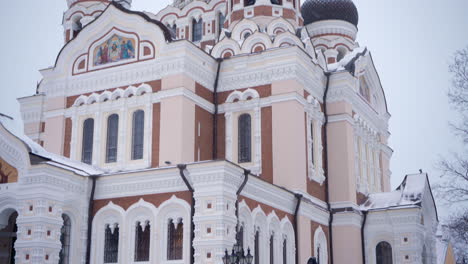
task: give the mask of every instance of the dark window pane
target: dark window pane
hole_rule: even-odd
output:
[[[239,117],[238,130],[238,162],[240,163],[251,162],[251,116],[248,114],[244,114]]]
[[[221,34],[222,30],[224,27],[225,20],[225,16],[221,13],[219,13],[218,18],[218,35]]]
[[[256,1],[254,0],[244,0],[244,6],[247,6],[254,5]]]
[[[281,3],[282,5],[281,0],[271,0],[271,3],[277,5],[281,5]]]
[[[244,238],[244,228],[245,227],[241,226],[240,225],[239,230],[237,234],[237,238],[236,238],[238,242],[241,247],[242,248],[243,248]]]
[[[315,156],[314,149],[314,128],[313,121],[311,121],[310,131],[311,135],[311,159],[313,165],[314,163],[314,154]]]
[[[83,126],[83,130],[82,149],[82,161],[83,163],[92,164],[93,141],[94,123],[94,119],[85,119]]]
[[[200,41],[202,38],[203,24],[203,20],[201,19],[198,20],[200,21],[193,20],[192,25],[192,41],[195,42]]]
[[[274,236],[272,235],[271,234],[269,243],[270,245],[270,264],[274,264]]]
[[[283,242],[283,264],[287,264],[287,241],[286,238]]]
[[[118,134],[118,128],[119,116],[116,114],[112,114],[112,115],[108,117],[107,135],[106,156],[106,163],[116,162],[117,160],[117,156]]]
[[[144,138],[144,111],[140,110],[139,110],[135,112],[134,111],[133,118],[132,141],[132,160],[136,160],[141,159],[143,158]]]
[[[392,248],[390,244],[386,242],[381,242],[377,245],[376,250],[376,263],[379,264],[393,264],[392,255]]]
[[[135,260],[136,262],[141,261],[149,261],[150,243],[150,226],[148,225],[145,226],[144,231],[143,229],[142,224],[138,223],[137,224],[135,232]]]
[[[109,226],[106,226],[105,233],[104,254],[104,263],[117,263],[118,261],[118,257],[119,237],[119,227],[115,227],[113,233]]]
[[[61,229],[61,234],[60,239],[62,247],[60,252],[59,255],[59,264],[67,264],[71,262],[69,262],[70,248],[70,242],[71,226],[71,222],[70,218],[66,215],[62,215],[63,221],[63,225]]]
[[[260,264],[260,255],[259,242],[260,244],[259,237],[259,231],[256,231],[255,236],[254,247],[255,259],[254,264]]]
[[[173,220],[170,220],[168,224],[168,236],[167,259],[170,260],[181,260],[183,257],[183,223],[181,222],[177,224],[174,224]]]

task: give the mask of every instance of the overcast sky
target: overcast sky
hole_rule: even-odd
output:
[[[440,173],[434,169],[434,165],[440,155],[446,155],[459,146],[459,142],[452,136],[448,127],[448,123],[456,113],[451,111],[447,101],[446,92],[451,83],[447,67],[455,50],[468,46],[468,0],[355,0],[360,15],[358,40],[361,46],[367,46],[371,51],[384,87],[389,109],[392,116],[390,123],[391,138],[389,143],[395,152],[391,162],[392,184],[396,188],[406,173],[413,173],[421,169],[430,173],[432,181],[436,181]],[[66,0],[18,0],[5,3],[0,10],[0,31],[4,44],[1,58],[0,75],[2,95],[0,99],[0,112],[20,119],[19,108],[15,98],[34,94],[37,82],[42,78],[37,70],[53,65],[57,55],[63,44],[63,29],[61,25],[62,14],[66,9]],[[168,4],[171,0],[133,0],[133,9],[156,12]]]

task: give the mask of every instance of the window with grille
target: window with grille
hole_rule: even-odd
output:
[[[269,243],[270,247],[270,264],[274,264],[274,236],[273,233],[270,237]]]
[[[321,248],[322,247],[318,246],[317,253],[317,263],[320,264],[321,256],[320,257]]]
[[[197,42],[201,40],[202,38],[203,24],[203,20],[200,18],[198,22],[194,19],[193,18],[192,25],[192,40],[193,42]]]
[[[242,248],[243,248],[244,236],[244,227],[241,225],[239,228],[237,235],[237,238],[236,238],[238,242],[241,247]]]
[[[222,31],[222,30],[224,27],[225,20],[225,16],[224,14],[220,12],[218,16],[218,35],[220,35]]]
[[[260,241],[259,242],[260,235],[258,229],[255,233],[254,242],[254,250],[255,256],[254,255],[255,262],[253,263],[257,264],[260,264],[260,249],[259,245]]]
[[[149,261],[150,244],[150,240],[151,228],[149,224],[150,223],[140,223],[138,222],[135,228],[135,260],[136,262],[143,261]]]
[[[117,263],[118,261],[118,257],[119,237],[119,227],[117,226],[113,228],[112,228],[108,225],[107,224],[105,231],[104,253],[104,263]]]
[[[376,263],[379,264],[393,264],[392,255],[392,249],[391,245],[387,242],[381,242],[377,245],[376,250]]]
[[[285,238],[283,241],[283,264],[287,264],[287,241]]]
[[[82,150],[82,163],[92,164],[93,144],[94,120],[95,119],[89,118],[84,121],[83,126]]]
[[[108,117],[107,128],[107,135],[106,156],[106,163],[110,163],[118,161],[117,160],[117,156],[118,134],[118,127],[119,117],[117,114],[113,114]]]
[[[132,160],[134,160],[143,159],[144,139],[144,111],[140,110],[133,112],[133,117],[132,138]]]
[[[251,162],[251,116],[248,114],[243,114],[239,117],[238,124],[238,162],[241,163]]]
[[[175,222],[171,219],[168,224],[168,236],[167,240],[168,244],[167,251],[167,259],[170,260],[181,260],[183,257],[183,224],[181,220],[179,223],[173,223]]]
[[[71,222],[70,218],[66,215],[65,214],[61,216],[63,220],[63,225],[61,229],[61,234],[60,239],[62,247],[60,252],[59,255],[59,264],[67,264],[71,262],[69,262],[70,252],[70,244],[71,226]]]

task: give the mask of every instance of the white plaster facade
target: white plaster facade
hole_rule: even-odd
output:
[[[326,20],[304,25],[298,0],[283,0],[280,5],[267,0],[258,0],[250,6],[244,6],[244,0],[177,1],[156,14],[128,10],[132,2],[69,0],[63,19],[65,45],[52,68],[40,70],[43,77],[35,95],[19,99],[26,135],[13,129],[2,116],[0,130],[0,161],[18,170],[17,181],[0,184],[0,228],[13,227],[8,221],[17,214],[14,245],[16,263],[59,263],[64,213],[71,219],[69,263],[104,263],[105,229],[119,230],[117,263],[135,263],[136,227],[150,228],[150,249],[147,263],[188,264],[220,264],[225,251],[234,245],[237,225],[244,228],[243,247],[259,257],[259,262],[279,264],[306,263],[310,257],[320,257],[320,263],[361,263],[364,257],[367,263],[375,263],[375,244],[382,240],[389,241],[394,253],[393,263],[422,263],[421,253],[425,244],[428,259],[432,261],[437,217],[429,194],[409,208],[367,207],[363,203],[373,201],[372,195],[390,191],[390,159],[393,151],[388,145],[388,112],[384,92],[369,51],[355,43],[357,27],[343,20]],[[108,63],[96,63],[99,48],[115,35],[135,42],[130,49],[133,56]],[[250,147],[251,161],[239,164],[239,117],[242,113],[251,115]],[[175,260],[168,260],[168,223],[183,223],[182,258]],[[133,112],[144,111],[142,159],[132,159],[134,128]],[[117,162],[106,162],[108,143],[108,116],[118,114]],[[94,119],[91,165],[81,163],[84,146],[84,120]],[[192,42],[194,21],[203,23],[201,41]],[[365,213],[364,244],[361,234]],[[0,258],[11,251],[0,251]],[[402,244],[401,236],[410,239]]]

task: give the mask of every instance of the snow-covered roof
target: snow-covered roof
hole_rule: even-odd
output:
[[[23,133],[16,122],[11,118],[0,113],[0,124],[10,133],[21,141],[28,148],[29,152],[42,158],[46,159],[45,163],[68,170],[73,172],[79,175],[85,176],[94,175],[99,175],[104,173],[104,171],[98,168],[85,164],[81,162],[71,160],[67,158],[47,151],[42,147],[27,136]]]
[[[399,207],[410,207],[419,206],[422,202],[425,189],[428,183],[428,177],[426,173],[421,173],[419,174],[413,174],[407,175],[399,187],[395,191],[382,193],[378,193],[370,194],[367,201],[361,205],[361,210],[372,210],[385,209]]]
[[[328,65],[328,70],[331,72],[343,71],[348,69],[350,65],[351,64],[361,56],[366,55],[367,55],[368,51],[366,47],[357,47],[351,52],[345,55],[339,62],[333,63]]]

